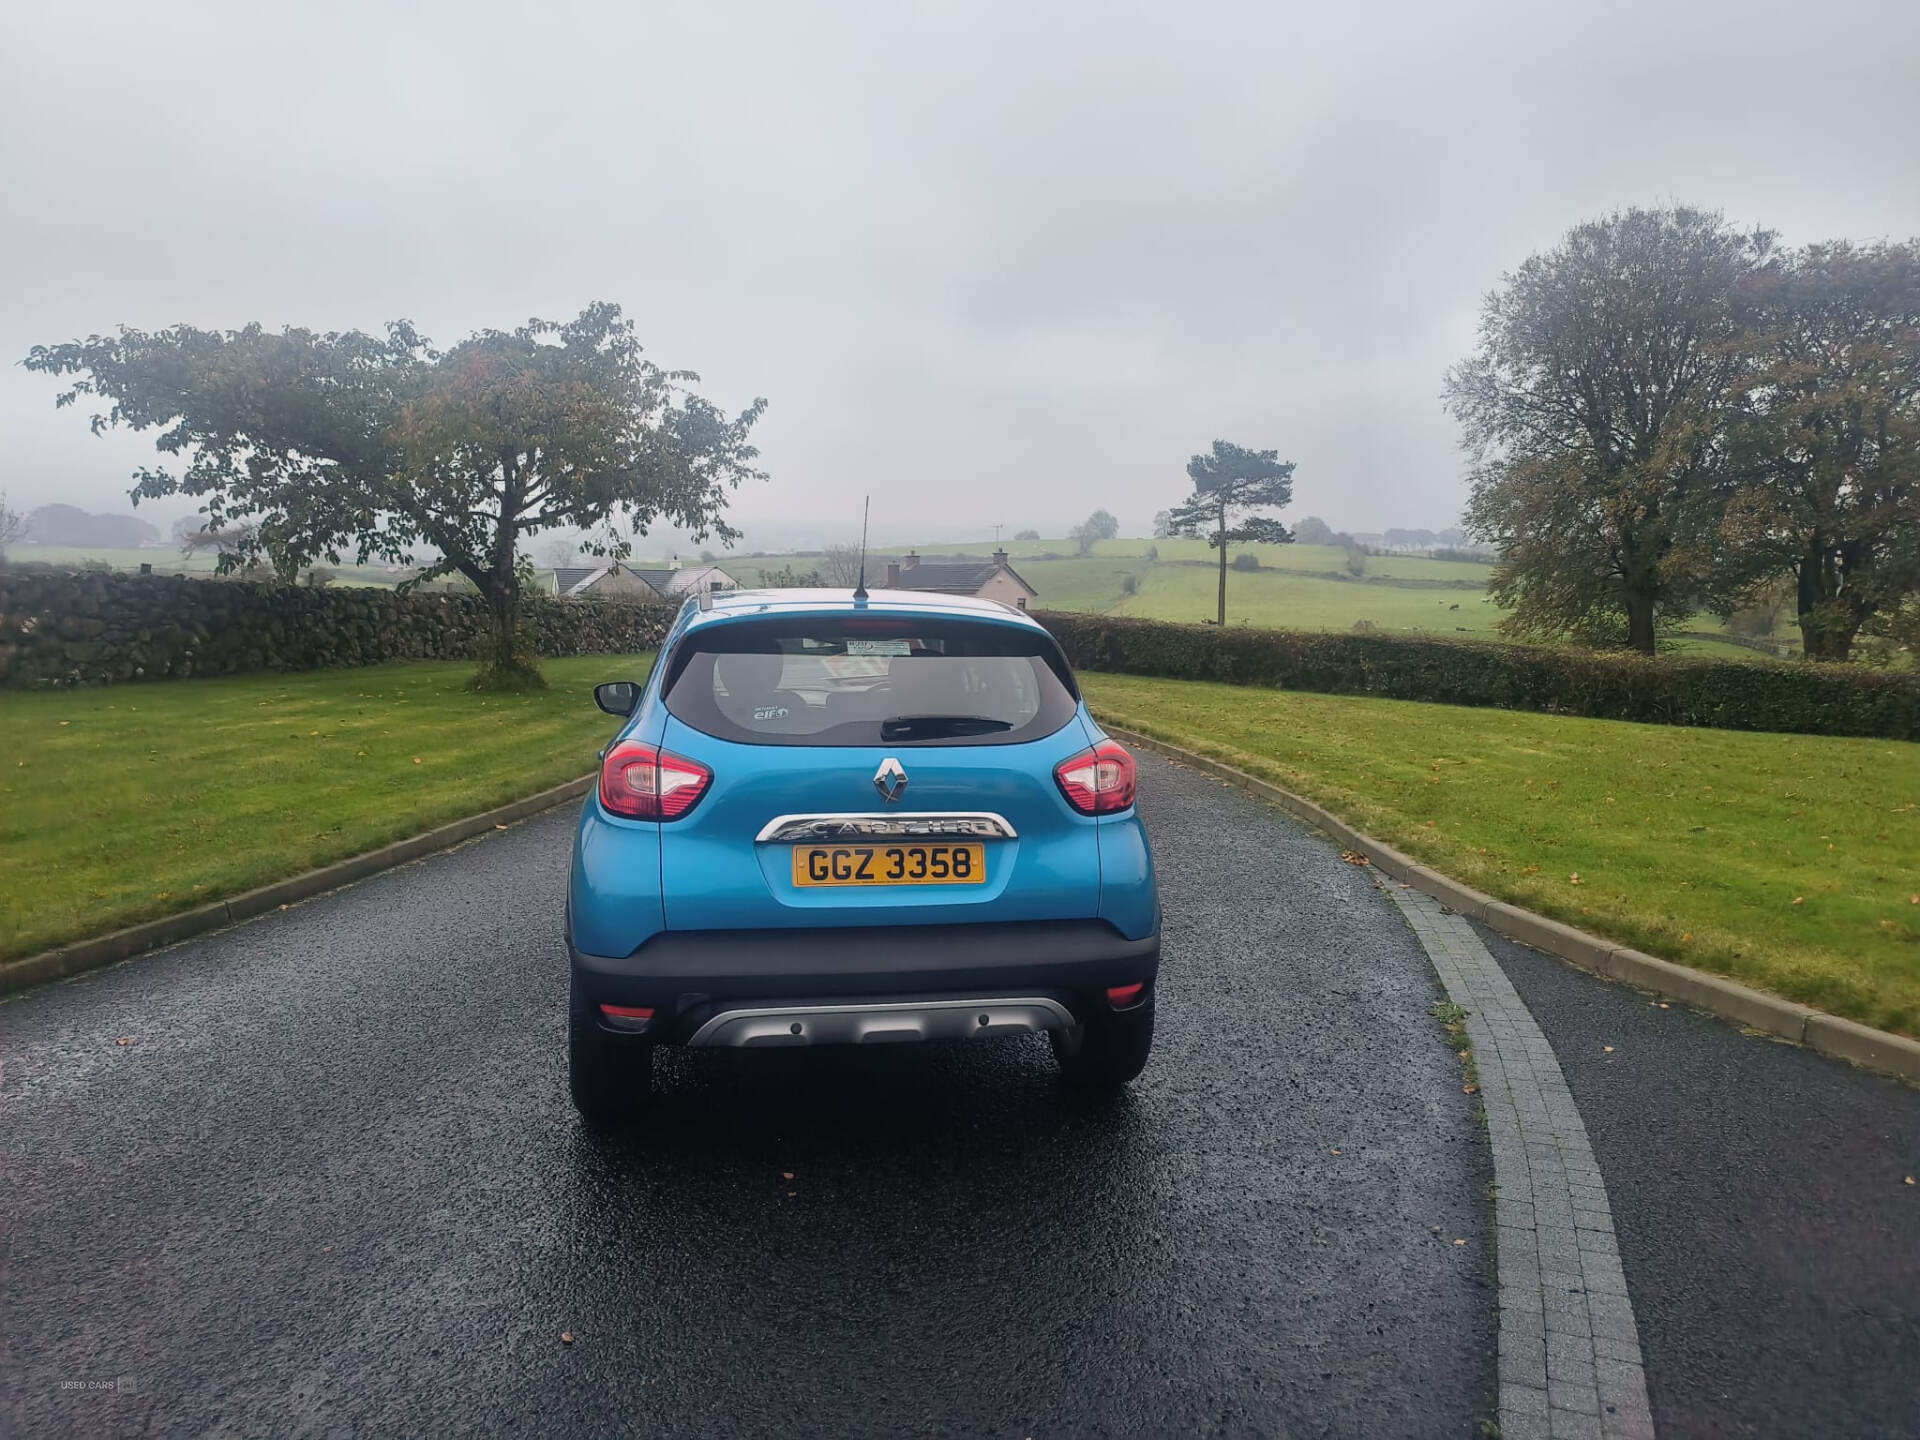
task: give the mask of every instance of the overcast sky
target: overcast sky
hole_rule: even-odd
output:
[[[1102,505],[1135,534],[1183,492],[1186,456],[1222,436],[1297,461],[1295,519],[1315,513],[1346,529],[1453,524],[1463,496],[1455,431],[1437,399],[1443,369],[1471,344],[1477,300],[1503,273],[1578,221],[1622,204],[1681,198],[1804,239],[1920,235],[1920,5],[1908,0],[1389,4],[853,3],[501,4],[20,3],[0,7],[0,483],[20,510],[55,499],[124,512],[128,471],[152,457],[150,438],[93,439],[79,413],[53,410],[55,383],[14,364],[30,346],[128,325],[371,327],[407,316],[438,341],[617,300],[657,362],[698,370],[716,403],[772,402],[759,434],[770,481],[735,502],[749,541],[856,533],[859,495],[872,491],[876,542],[987,536],[994,522],[1053,534]]]

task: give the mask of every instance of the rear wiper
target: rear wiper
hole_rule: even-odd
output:
[[[954,715],[916,715],[891,717],[881,722],[880,733],[883,741],[903,741],[995,733],[1012,729],[1012,723],[987,717]]]

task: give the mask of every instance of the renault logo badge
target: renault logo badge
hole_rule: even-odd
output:
[[[901,799],[909,782],[907,774],[897,759],[890,756],[885,758],[873,776],[873,784],[885,802],[895,803]]]

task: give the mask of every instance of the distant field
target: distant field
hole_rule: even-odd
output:
[[[1367,556],[1366,573],[1371,576],[1485,584],[1492,571],[1488,565],[1433,560],[1423,556]],[[1233,555],[1244,549],[1256,554],[1264,567],[1318,574],[1346,571],[1348,555],[1341,547],[1260,544],[1233,548]],[[1214,564],[1216,553],[1201,539],[1170,538],[1162,539],[1119,539],[1095,543],[1091,556],[1102,559],[1145,558],[1152,549],[1162,561],[1184,560]],[[1011,562],[1025,574],[1021,561],[1046,556],[1078,559],[1075,541],[1060,538],[1035,541],[1004,541]],[[914,547],[927,556],[954,554],[988,556],[995,548],[993,542],[975,542],[946,546],[896,547],[874,553],[899,555]]]
[[[1497,640],[1502,611],[1482,599],[1491,566],[1402,555],[1367,556],[1361,576],[1353,577],[1343,548],[1292,544],[1236,547],[1260,558],[1260,570],[1229,572],[1228,623],[1264,627],[1349,631],[1365,619],[1382,631]],[[1079,556],[1073,540],[1005,541],[1015,569],[1041,592],[1036,608],[1119,614],[1188,622],[1213,619],[1217,578],[1213,552],[1203,539],[1122,539],[1096,543],[1090,556]],[[211,573],[215,561],[205,554],[182,558],[177,549],[113,549],[20,545],[12,548],[13,559],[73,565],[93,559],[127,571],[149,562],[158,574]],[[804,572],[818,567],[823,557],[815,553],[722,555],[719,562],[746,585],[764,584],[767,573],[788,567]],[[1711,637],[1722,627],[1712,616],[1700,616],[1691,628],[1699,633],[1671,642],[1676,652],[1754,659],[1756,649]],[[336,584],[392,585],[386,572],[349,566],[335,569]],[[928,556],[991,554],[994,541],[918,547]],[[887,560],[916,546],[874,550],[869,582],[880,583]]]
[[[7,548],[8,560],[21,565],[40,563],[58,566],[80,566],[91,562],[106,565],[118,571],[137,572],[142,564],[151,565],[155,575],[211,575],[216,569],[216,557],[204,552],[184,556],[177,547],[125,548],[15,544]],[[352,566],[330,567],[323,564],[321,568],[333,569],[336,584],[388,587],[396,583],[386,571]]]
[[[79,547],[15,543],[7,548],[9,560],[19,564],[42,563],[57,565],[80,565],[92,560],[118,569],[136,571],[142,563],[151,564],[157,573],[210,572],[214,569],[214,557],[205,554],[183,557],[178,547],[134,548]]]
[[[1353,575],[1342,547],[1263,544],[1234,548],[1258,556],[1261,569],[1228,573],[1228,623],[1255,627],[1350,631],[1364,619],[1381,631],[1497,641],[1504,611],[1483,597],[1492,566],[1409,555],[1367,555],[1360,576]],[[1040,592],[1034,608],[1128,615],[1192,623],[1212,620],[1216,612],[1216,554],[1203,539],[1119,539],[1096,543],[1086,557],[1069,538],[1002,542],[1015,569]],[[1715,617],[1702,614],[1689,627],[1694,633],[1668,642],[1671,651],[1740,660],[1762,657],[1763,650],[1716,637],[1723,627]],[[765,572],[789,566],[804,572],[821,562],[818,554],[736,555],[721,560],[744,584],[759,584]],[[874,549],[874,557],[897,557],[914,548],[929,558],[956,555],[988,556],[996,547],[993,541]],[[884,574],[884,558],[871,568],[870,582]]]
[[[1476,589],[1409,588],[1391,584],[1343,581],[1266,569],[1228,574],[1227,621],[1259,627],[1347,631],[1364,619],[1383,630],[1491,637],[1503,613]],[[1159,564],[1148,569],[1137,594],[1120,600],[1111,613],[1195,622],[1213,618],[1216,607],[1218,572],[1203,565]]]

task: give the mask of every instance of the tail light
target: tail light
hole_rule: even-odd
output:
[[[642,743],[629,741],[614,746],[603,759],[599,785],[600,804],[611,813],[636,820],[671,821],[683,817],[697,804],[711,784],[712,772],[704,765]]]
[[[1136,766],[1131,754],[1112,740],[1103,740],[1100,744],[1060,763],[1054,770],[1056,781],[1068,802],[1080,813],[1091,815],[1118,812],[1134,804],[1136,785]]]

